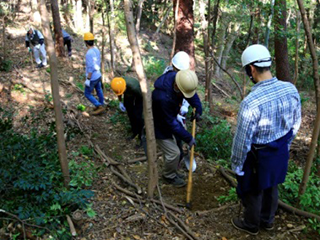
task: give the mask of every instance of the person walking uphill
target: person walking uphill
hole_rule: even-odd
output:
[[[132,136],[128,139],[134,139],[138,135],[140,142],[141,146],[141,135],[144,124],[143,115],[143,100],[139,82],[136,78],[125,76],[127,77],[118,77],[114,78],[111,82],[111,87],[115,94],[118,95],[119,102],[119,107],[122,112],[127,112],[129,119],[132,132]],[[123,103],[122,102],[122,95],[124,96]]]
[[[100,52],[94,45],[94,37],[92,33],[89,32],[84,34],[84,41],[88,50],[85,57],[86,59],[86,70],[85,93],[85,97],[95,106],[95,110],[93,111],[92,115],[97,115],[101,113],[105,110],[104,107],[104,97],[102,87],[101,79],[100,64],[101,66]],[[95,89],[97,93],[99,101],[95,98],[92,94],[93,89]]]
[[[284,182],[288,167],[289,153],[289,147],[300,126],[301,120],[301,109],[299,93],[293,84],[281,81],[271,75],[270,67],[272,62],[270,54],[267,48],[262,45],[256,44],[247,48],[242,54],[241,60],[247,74],[255,85],[250,93],[241,103],[238,115],[237,127],[233,142],[231,161],[232,170],[237,174],[237,194],[240,197],[245,208],[243,218],[233,218],[231,221],[235,228],[253,235],[258,235],[260,227],[266,230],[273,230],[275,214],[278,204],[278,192],[277,185]]]
[[[42,34],[39,30],[34,30],[34,28],[32,27],[28,27],[27,32],[25,39],[25,45],[29,52],[31,52],[33,51],[36,63],[37,63],[37,68],[41,68],[46,66],[47,65],[46,52],[44,41],[44,38]],[[31,47],[32,44],[33,48],[33,49]],[[40,56],[41,54],[41,58],[40,60]]]
[[[177,171],[180,157],[180,150],[176,143],[175,136],[178,137],[190,146],[195,145],[195,140],[189,132],[178,122],[177,117],[184,97],[192,107],[196,108],[196,116],[202,116],[202,106],[199,98],[196,92],[198,81],[197,75],[192,70],[182,70],[178,72],[170,71],[160,76],[155,82],[154,86],[155,88],[152,93],[152,105],[156,140],[163,153],[164,161],[163,177],[165,181],[177,187],[182,187],[187,184]]]

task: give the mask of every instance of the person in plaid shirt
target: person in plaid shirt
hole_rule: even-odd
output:
[[[237,122],[237,127],[233,142],[232,150],[231,163],[232,170],[237,174],[237,194],[240,197],[245,208],[242,218],[233,218],[231,221],[235,228],[253,235],[257,235],[260,229],[273,230],[275,213],[278,205],[278,192],[277,185],[284,182],[288,166],[290,144],[299,129],[301,121],[301,106],[299,93],[294,85],[289,82],[281,81],[272,76],[270,69],[272,61],[271,56],[267,48],[262,45],[256,44],[248,47],[242,54],[241,60],[247,74],[255,85],[249,95],[241,102]]]

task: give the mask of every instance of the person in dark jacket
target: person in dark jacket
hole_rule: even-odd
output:
[[[119,103],[119,109],[123,112],[127,112],[129,119],[132,132],[132,136],[128,139],[134,139],[138,135],[140,142],[141,146],[141,138],[142,130],[144,125],[143,114],[143,100],[139,81],[132,77],[126,76],[124,77],[118,77],[114,78],[111,82],[111,87],[114,93],[118,95]],[[123,104],[122,101],[122,94],[123,96]]]
[[[258,235],[260,227],[266,230],[272,230],[274,226],[275,213],[278,205],[278,192],[277,185],[284,182],[288,166],[290,143],[300,127],[301,119],[301,107],[299,94],[295,86],[288,82],[281,81],[272,76],[270,69],[271,63],[271,56],[268,50],[265,46],[259,44],[255,44],[248,47],[242,54],[242,65],[245,69],[247,74],[255,85],[248,96],[242,101],[238,112],[237,127],[233,143],[231,161],[232,170],[237,174],[237,194],[240,197],[245,208],[243,218],[233,218],[231,221],[235,228],[253,235]]]
[[[42,34],[39,30],[36,30],[32,27],[28,27],[27,33],[25,39],[25,45],[29,52],[31,52],[33,51],[36,63],[37,63],[37,68],[41,68],[46,66],[47,65],[46,52],[44,41],[44,38]],[[41,54],[41,58],[40,60],[40,56]],[[33,50],[32,48],[33,45]]]
[[[198,83],[198,79],[194,71],[188,70],[182,70],[178,72],[170,71],[164,74],[157,79],[154,85],[155,88],[152,93],[152,105],[156,140],[163,153],[164,161],[163,177],[168,183],[178,187],[182,187],[186,185],[184,180],[177,171],[180,157],[180,150],[176,143],[175,136],[178,137],[190,146],[195,145],[195,140],[192,136],[177,120],[177,115],[179,112],[184,97],[194,109],[196,108],[195,118],[199,119],[202,114],[202,106],[199,98],[196,92],[196,90]]]

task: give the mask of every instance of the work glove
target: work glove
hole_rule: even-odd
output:
[[[196,119],[196,123],[197,122],[201,121],[201,117],[199,113],[194,113],[196,114],[192,113],[191,117],[190,121],[191,119],[191,123],[194,119]]]
[[[196,142],[194,138],[192,138],[190,142],[188,144],[190,148],[194,145],[195,146],[196,146]]]
[[[34,46],[36,47],[34,48],[40,49],[40,46],[42,45],[38,44]]]
[[[180,114],[183,116],[187,114],[188,112],[188,107],[184,106],[181,106],[180,110]]]
[[[126,109],[123,103],[121,101],[119,104],[119,108],[123,113],[124,111],[125,113]]]
[[[90,87],[90,80],[88,79],[86,79],[85,84],[85,86]]]
[[[30,47],[28,47],[28,52],[32,52],[32,48]]]
[[[185,122],[186,117],[185,119],[185,117],[179,114],[177,116],[177,121],[182,124],[183,127],[185,128],[186,127]]]

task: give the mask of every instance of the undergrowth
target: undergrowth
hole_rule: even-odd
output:
[[[65,216],[70,214],[77,209],[84,209],[90,216],[94,216],[94,212],[89,204],[89,199],[93,197],[93,192],[84,188],[90,186],[95,175],[95,169],[93,164],[88,157],[84,163],[79,162],[74,159],[69,162],[69,167],[71,180],[69,189],[64,187],[62,174],[57,149],[57,145],[55,133],[51,132],[43,134],[37,132],[34,128],[29,135],[24,135],[16,132],[13,128],[12,119],[13,113],[7,112],[0,108],[0,154],[1,158],[0,173],[0,203],[1,209],[16,216],[22,221],[26,221],[30,224],[34,224],[38,226],[35,231],[33,227],[33,235],[40,236],[46,235],[48,239],[70,239],[71,237],[68,224]],[[19,222],[2,212],[0,215],[0,228],[7,226],[11,221],[15,225]],[[91,151],[81,149],[79,151],[87,154]]]

